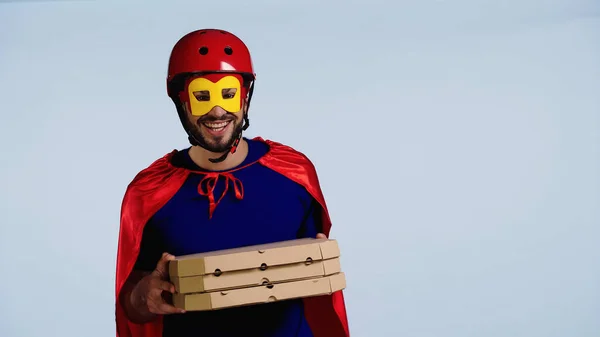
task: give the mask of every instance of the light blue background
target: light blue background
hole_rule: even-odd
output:
[[[460,337],[600,337],[600,2],[591,0],[435,1],[229,1],[26,2],[0,4],[0,215],[0,337],[77,336],[95,337],[114,336],[114,274],[120,204],[127,184],[137,172],[168,151],[188,144],[165,89],[166,66],[171,47],[185,32],[206,27],[224,28],[237,34],[250,46],[258,76],[248,136],[259,135],[297,147],[315,162],[334,222],[332,236],[340,241],[348,284],[345,297],[353,336]]]

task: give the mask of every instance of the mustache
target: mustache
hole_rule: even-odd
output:
[[[223,121],[225,122],[228,121],[235,121],[236,117],[232,114],[228,113],[218,118],[213,116],[209,116],[207,115],[203,116],[197,120],[197,123],[216,122]]]

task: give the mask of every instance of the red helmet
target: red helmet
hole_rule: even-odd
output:
[[[188,138],[191,144],[203,146],[201,141],[195,137],[184,110],[180,94],[185,88],[186,80],[192,76],[200,76],[205,74],[226,73],[239,74],[243,80],[241,91],[245,97],[246,107],[242,131],[247,129],[249,125],[248,110],[254,87],[255,74],[249,50],[242,40],[233,34],[226,31],[215,29],[203,29],[188,33],[179,40],[173,48],[169,60],[167,80],[167,92],[175,104],[182,124],[188,134]],[[231,145],[230,152],[234,153],[242,136],[241,130],[236,137],[236,141]],[[227,156],[227,152],[219,158],[210,160],[214,162],[222,161]]]
[[[190,75],[199,75],[205,73],[234,73],[241,74],[244,79],[244,85],[249,86],[254,81],[255,77],[252,61],[248,48],[241,39],[227,31],[215,29],[203,29],[188,33],[179,40],[173,48],[169,60],[167,82],[167,92],[170,97],[176,96],[183,86],[186,77]]]

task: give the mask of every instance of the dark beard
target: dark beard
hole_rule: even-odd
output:
[[[234,130],[232,134],[230,139],[225,143],[220,142],[215,144],[208,143],[205,138],[200,131],[201,125],[202,123],[210,121],[219,121],[212,118],[198,120],[198,124],[190,128],[190,132],[198,143],[198,145],[207,150],[214,153],[223,153],[230,150],[233,145],[242,132],[243,130],[243,120],[234,125]],[[231,123],[236,123],[236,120],[232,120]]]

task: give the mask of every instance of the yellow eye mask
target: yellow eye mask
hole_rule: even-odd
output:
[[[191,80],[187,86],[191,113],[194,116],[201,116],[206,114],[217,105],[229,112],[235,113],[241,110],[242,100],[241,83],[237,76],[227,75],[228,76],[216,75],[220,78],[217,82],[210,81],[214,78],[200,77]]]

